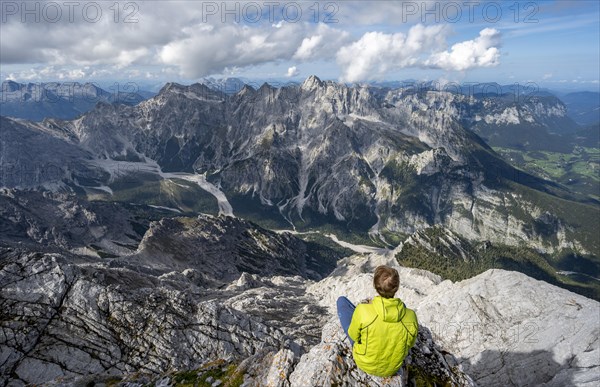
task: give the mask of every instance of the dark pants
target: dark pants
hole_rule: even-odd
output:
[[[340,323],[350,342],[352,347],[354,342],[348,334],[348,330],[350,325],[355,308],[355,305],[346,297],[343,296],[338,298],[337,303],[337,310],[338,316]]]

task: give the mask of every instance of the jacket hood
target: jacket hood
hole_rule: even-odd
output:
[[[384,298],[379,296],[375,296],[373,300],[373,305],[378,315],[381,316],[384,322],[395,323],[401,320],[405,313],[406,312],[404,303],[400,299],[396,298]]]

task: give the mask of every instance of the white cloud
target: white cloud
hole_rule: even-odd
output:
[[[174,26],[172,20],[177,18],[181,24],[190,23],[190,18],[194,16],[194,12],[182,12],[177,3],[169,4],[159,2],[151,9],[142,2],[134,4],[139,4],[138,23],[114,22],[115,15],[110,8],[113,4],[101,2],[102,16],[97,22],[86,22],[81,16],[81,4],[77,12],[73,11],[74,20],[70,23],[68,8],[64,8],[60,22],[53,23],[41,21],[35,22],[34,17],[27,18],[24,24],[18,15],[9,17],[1,24],[0,54],[2,64],[34,64],[63,66],[68,65],[80,66],[89,65],[113,65],[121,68],[139,64],[149,64],[154,60],[158,48],[170,41],[181,38],[181,30]],[[62,2],[55,2],[59,7]],[[119,14],[123,19],[126,14]]]
[[[227,67],[242,67],[261,64],[282,59],[289,59],[300,44],[303,35],[302,26],[298,24],[284,24],[281,28],[273,29],[254,28],[238,25],[203,26],[202,25],[185,28],[186,38],[170,42],[160,50],[160,59],[163,63],[179,67],[183,75],[189,78],[197,78],[220,72]]]
[[[381,78],[390,71],[401,68],[420,65],[423,54],[432,50],[441,50],[445,45],[445,36],[447,29],[443,25],[425,26],[419,24],[411,28],[407,35],[402,33],[388,34],[377,32],[367,32],[357,41],[341,48],[337,53],[337,62],[342,68],[343,72],[341,80],[351,82],[362,80]]]
[[[239,25],[217,25],[213,26],[199,25],[189,27],[184,30],[186,38],[174,41],[164,46],[160,52],[160,60],[165,64],[178,66],[185,77],[196,78],[220,72],[227,67],[244,67],[283,60],[289,60],[293,58],[297,60],[327,59],[333,56],[337,47],[348,38],[349,33],[321,25],[315,25],[307,23],[284,23],[278,28],[262,28]]]
[[[289,77],[294,77],[300,74],[300,72],[297,68],[296,66],[293,66],[288,68],[286,76]]]
[[[335,59],[342,69],[342,79],[350,81],[382,77],[392,70],[405,67],[424,67],[455,68],[460,45],[456,45],[447,53],[446,37],[451,30],[441,25],[426,26],[416,25],[407,33],[368,32],[352,43],[349,31],[353,31],[355,23],[386,23],[395,18],[401,10],[386,1],[363,3],[358,2],[340,3],[335,17],[340,19],[340,24],[305,22],[291,23],[276,19],[254,24],[242,23],[222,23],[218,16],[203,21],[202,5],[185,1],[149,2],[139,0],[138,23],[114,23],[111,2],[99,2],[103,8],[103,18],[97,23],[84,22],[80,17],[75,22],[37,23],[31,18],[24,24],[15,16],[1,26],[0,61],[5,68],[3,74],[36,78],[46,75],[62,79],[71,76],[78,79],[89,77],[102,71],[118,75],[134,74],[136,68],[140,77],[149,69],[158,72],[168,70],[168,76],[181,76],[187,79],[194,79],[213,74],[222,74],[229,69],[242,69],[269,63],[277,64],[283,61],[291,61],[296,64],[312,61],[328,61]],[[486,57],[496,45],[485,51],[472,53],[478,67],[493,62],[495,56]],[[472,51],[485,44],[482,36],[470,42]],[[326,8],[319,15],[320,22],[335,9]],[[348,16],[350,10],[356,10],[355,16]],[[43,74],[42,68],[52,69]]]
[[[312,35],[304,38],[294,54],[293,59],[304,61],[314,59],[327,59],[332,58],[338,48],[349,41],[350,34],[347,32],[331,28],[324,24],[319,24],[316,30]]]
[[[450,51],[446,51],[433,54],[424,64],[431,67],[452,71],[463,71],[480,67],[489,67],[498,65],[500,58],[500,52],[499,48],[501,35],[497,29],[485,28],[480,33],[478,38],[458,43],[452,46]]]
[[[300,46],[296,51],[293,58],[304,60],[308,59],[314,55],[313,53],[316,49],[323,39],[323,36],[319,35],[315,35],[310,37],[304,38]]]
[[[400,33],[388,34],[377,32],[367,32],[357,41],[341,48],[337,53],[337,61],[342,69],[341,81],[353,82],[363,80],[384,78],[387,73],[403,68],[412,67],[423,67],[438,68],[450,71],[463,71],[479,67],[488,67],[498,65],[500,56],[500,34],[497,30],[487,28],[481,31],[477,38],[455,44],[447,51],[446,36],[452,31],[443,25],[424,26],[419,24],[412,27],[407,34]]]
[[[24,24],[19,17],[11,17],[1,26],[0,61],[3,65],[29,65],[33,67],[53,66],[66,68],[87,66],[112,67],[117,70],[143,66],[154,66],[167,65],[178,69],[178,75],[192,79],[223,72],[230,68],[240,68],[287,60],[305,61],[317,59],[331,59],[339,46],[347,41],[349,33],[321,23],[307,22],[294,23],[277,20],[273,22],[252,24],[242,23],[222,23],[219,14],[206,20],[203,14],[203,7],[201,3],[170,1],[145,2],[140,1],[135,3],[139,8],[137,23],[114,22],[115,13],[111,3],[100,3],[103,17],[97,22],[90,23],[77,16],[74,22],[66,21],[67,15],[59,23],[35,22],[32,16]],[[132,9],[119,16],[122,20]]]

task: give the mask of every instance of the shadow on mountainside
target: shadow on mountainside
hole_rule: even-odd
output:
[[[467,359],[463,358],[459,360],[464,370],[478,385],[485,386],[535,386],[549,383],[548,386],[559,385],[566,386],[575,384],[571,375],[566,373],[555,379],[560,371],[574,366],[571,361],[561,365],[553,359],[553,352],[540,350],[529,352],[516,352],[493,350],[485,350],[475,359]]]

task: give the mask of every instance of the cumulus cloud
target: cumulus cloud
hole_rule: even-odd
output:
[[[2,23],[0,46],[0,62],[4,65],[31,65],[29,67],[111,67],[115,69],[130,69],[141,66],[168,67],[178,69],[177,75],[192,79],[223,72],[232,68],[240,68],[293,59],[297,62],[332,59],[338,47],[349,42],[349,33],[322,23],[314,23],[313,19],[294,23],[278,20],[254,24],[229,22],[223,23],[219,14],[206,20],[201,2],[192,3],[188,2],[153,2],[137,1],[136,6],[135,23],[124,23],[124,19],[134,8],[122,9],[118,16],[112,3],[94,2],[103,9],[99,21],[90,22],[82,18],[83,5],[76,6],[74,11],[75,20],[71,21],[68,10],[59,2],[55,4],[63,10],[63,17],[57,22],[36,21],[34,15],[27,18],[23,23],[19,14],[7,15],[7,21]]]
[[[229,22],[224,24],[218,14],[207,22],[203,20],[202,7],[190,2],[146,2],[140,0],[136,24],[115,23],[111,2],[95,2],[103,7],[103,18],[95,23],[86,22],[79,17],[73,22],[66,21],[66,16],[56,23],[35,22],[31,17],[23,24],[20,17],[12,16],[1,27],[0,62],[11,67],[5,71],[17,76],[20,71],[44,68],[54,69],[46,73],[40,70],[23,73],[26,78],[49,76],[81,79],[93,76],[103,69],[117,75],[134,74],[136,68],[141,77],[148,70],[159,73],[167,68],[169,77],[178,76],[191,79],[264,64],[291,61],[296,65],[311,61],[337,61],[342,70],[342,79],[348,81],[364,80],[383,77],[391,70],[406,67],[434,67],[446,69],[464,69],[497,64],[499,33],[486,29],[477,39],[456,44],[447,52],[446,37],[451,29],[440,25],[429,26],[417,25],[405,33],[368,32],[357,40],[350,35],[352,20],[347,19],[343,10],[357,10],[362,22],[387,20],[399,11],[386,1],[371,4],[367,7],[353,2],[341,4],[336,16],[341,22],[335,25],[305,21],[291,23],[276,19],[254,24]],[[320,21],[334,9],[328,9],[328,13],[320,14]],[[122,12],[120,21],[128,13]]]
[[[362,80],[381,78],[388,72],[400,68],[416,66],[421,62],[421,56],[426,52],[444,47],[446,27],[441,25],[425,26],[419,24],[411,28],[407,34],[402,33],[388,34],[377,32],[367,32],[357,41],[341,48],[337,53],[337,61],[343,72],[341,80],[351,82]]]
[[[458,43],[452,46],[450,50],[433,54],[425,63],[425,65],[446,70],[463,71],[479,67],[491,67],[499,64],[500,56],[500,52],[499,48],[501,35],[498,30],[490,28],[485,28],[480,32],[479,37],[471,40]]]
[[[319,46],[323,39],[322,35],[315,35],[310,37],[304,38],[300,46],[294,55],[294,59],[302,59],[306,60],[313,56],[316,49]]]
[[[430,67],[453,71],[463,71],[478,67],[496,66],[499,62],[500,52],[498,47],[500,43],[500,34],[497,30],[487,28],[481,31],[479,36],[475,39],[458,43],[452,46],[450,51],[446,51],[446,37],[450,32],[449,28],[441,25],[425,26],[419,24],[412,27],[407,34],[400,33],[388,34],[377,32],[367,32],[359,40],[339,49],[336,56],[337,62],[342,70],[341,80],[349,82],[382,78],[391,71],[409,67]]]
[[[224,25],[216,26],[202,25],[185,28],[186,38],[171,42],[163,47],[160,52],[160,59],[164,64],[180,66],[182,74],[190,78],[196,78],[219,72],[228,67],[241,67],[260,64],[291,57],[300,43],[302,38],[300,25],[286,24],[280,28],[274,29],[263,29],[237,25]]]
[[[196,78],[219,72],[228,67],[243,67],[277,61],[294,59],[302,61],[332,58],[338,45],[348,39],[349,33],[321,25],[312,25],[308,23],[285,23],[276,28],[259,28],[240,25],[217,25],[213,26],[201,25],[190,27],[184,30],[186,38],[174,41],[164,46],[160,52],[160,59],[164,64],[180,66],[183,75],[192,78]]]
[[[158,1],[152,11],[144,8],[143,2],[136,2],[139,6],[137,16],[139,20],[135,23],[124,23],[122,19],[130,13],[119,13],[120,22],[114,22],[115,13],[109,9],[113,4],[101,2],[100,16],[96,22],[86,21],[82,16],[82,4],[76,5],[72,12],[73,20],[69,21],[71,17],[68,8],[61,6],[62,2],[54,2],[62,11],[62,17],[56,22],[47,22],[42,18],[36,21],[34,16],[30,16],[22,23],[20,15],[8,15],[1,25],[0,56],[2,64],[25,64],[93,66],[112,65],[122,68],[136,64],[151,64],[155,57],[158,47],[181,37],[180,29],[173,27],[172,20],[177,16],[182,23],[188,23],[194,12],[184,13],[174,4],[168,5]]]
[[[288,68],[286,76],[289,77],[294,77],[300,74],[300,72],[297,68],[296,66],[293,66]]]
[[[338,48],[349,41],[350,35],[348,32],[331,28],[324,24],[319,24],[316,30],[309,36],[304,38],[294,54],[293,58],[297,60],[328,59],[333,57]]]

